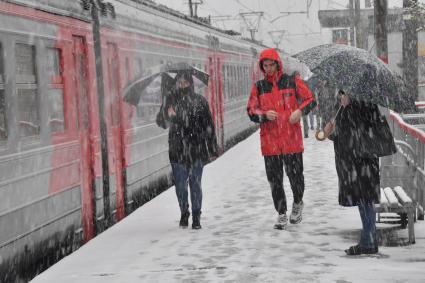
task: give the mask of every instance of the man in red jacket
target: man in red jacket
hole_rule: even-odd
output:
[[[283,72],[283,66],[278,53],[273,49],[266,49],[260,55],[259,66],[264,74],[264,79],[258,81],[253,85],[247,107],[248,114],[251,120],[260,124],[261,150],[264,157],[267,178],[270,184],[275,208],[278,213],[278,218],[274,228],[279,229],[285,229],[287,225],[287,218],[286,213],[287,209],[286,198],[283,186],[283,167],[284,167],[290,182],[294,200],[290,217],[290,222],[294,224],[301,222],[302,218],[304,183],[302,154],[304,149],[300,122],[300,118],[311,110],[316,104],[313,95],[298,74],[288,75]]]

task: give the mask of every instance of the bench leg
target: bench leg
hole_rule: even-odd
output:
[[[408,215],[408,230],[409,242],[410,244],[414,244],[415,242],[414,225],[414,211],[412,210],[411,209]]]
[[[418,214],[417,219],[420,220],[424,220],[424,210],[423,206],[419,205],[418,206]]]

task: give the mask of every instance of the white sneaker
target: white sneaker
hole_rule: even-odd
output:
[[[287,225],[287,215],[285,214],[279,214],[277,220],[276,224],[274,226],[275,229],[284,230],[286,229]]]
[[[293,224],[297,224],[301,222],[302,220],[302,212],[304,205],[303,201],[302,200],[299,204],[293,203],[292,211],[290,217],[290,223]]]

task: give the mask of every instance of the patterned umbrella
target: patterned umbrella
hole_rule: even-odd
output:
[[[315,75],[339,89],[343,89],[352,99],[365,101],[380,105],[394,110],[398,112],[414,109],[414,103],[412,99],[408,94],[403,79],[378,58],[365,50],[345,45],[329,44],[314,47],[293,56],[306,64]]]

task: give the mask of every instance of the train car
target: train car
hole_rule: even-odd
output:
[[[102,42],[106,42],[110,58],[105,64],[109,67],[114,59],[118,62],[115,75],[110,67],[108,80],[119,79],[112,85],[117,85],[120,91],[131,81],[139,76],[149,75],[149,71],[158,66],[169,63],[186,62],[210,73],[210,81],[207,88],[196,88],[197,92],[203,94],[208,100],[215,123],[219,146],[222,151],[245,131],[253,126],[246,118],[246,102],[253,76],[257,76],[256,71],[257,50],[263,47],[233,37],[196,22],[189,21],[185,18],[159,12],[156,6],[146,5],[132,1],[111,1],[115,9],[116,19],[102,19]],[[123,164],[116,166],[116,173],[124,169],[125,212],[129,212],[154,195],[162,188],[170,185],[170,167],[168,157],[167,130],[160,129],[155,123],[155,118],[161,104],[160,85],[153,82],[151,87],[142,94],[138,107],[133,107],[121,102],[121,120],[122,138],[120,147]],[[111,135],[107,141],[113,143]]]
[[[100,141],[97,104],[95,92],[96,85],[90,83],[96,78],[90,65],[94,65],[92,26],[88,12],[83,14],[81,5],[76,1],[0,1],[0,176],[0,282],[13,282],[21,278],[27,278],[47,265],[51,258],[58,259],[62,255],[70,252],[78,246],[83,236],[87,239],[95,235],[92,209],[93,187],[102,187],[101,163],[100,152],[96,146]],[[85,47],[78,45],[82,38],[87,38]],[[87,85],[77,85],[82,77]],[[86,164],[92,164],[92,169],[88,169]],[[90,118],[91,124],[86,123]]]
[[[258,54],[265,46],[229,35],[201,21],[191,18],[150,1],[138,0],[86,0],[74,1],[52,0],[0,0],[0,242],[0,281],[27,280],[126,216],[138,207],[172,185],[171,170],[168,158],[167,131],[156,126],[155,118],[161,104],[161,93],[158,82],[154,82],[141,96],[139,105],[133,106],[123,102],[123,89],[134,79],[148,75],[153,68],[172,62],[185,62],[207,71],[211,77],[207,87],[199,85],[196,90],[207,98],[214,120],[221,153],[257,128],[246,116],[246,104],[252,83],[262,75],[257,67]]]

